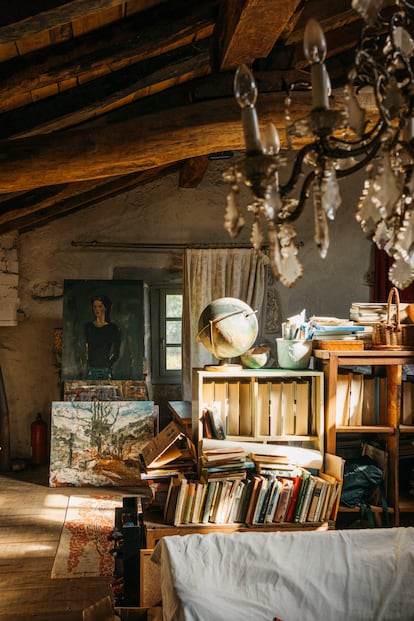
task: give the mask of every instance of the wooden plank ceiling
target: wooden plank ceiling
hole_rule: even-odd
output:
[[[235,67],[242,61],[254,68],[260,92],[258,106],[261,123],[271,119],[284,135],[284,96],[290,84],[303,85],[295,91],[295,113],[299,117],[307,112],[310,99],[308,88],[309,76],[302,48],[304,27],[310,15],[318,18],[326,34],[328,47],[328,69],[334,87],[344,84],[361,23],[348,0],[240,0],[131,0],[125,3],[118,0],[21,0],[0,4],[0,233],[15,229],[23,232],[174,171],[179,171],[179,182],[182,187],[194,187],[201,180],[210,154],[244,148],[239,109],[233,97],[232,84]]]

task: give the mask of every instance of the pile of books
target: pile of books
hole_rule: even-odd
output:
[[[139,456],[141,471],[141,478],[146,479],[174,475],[181,473],[194,473],[197,465],[197,460],[195,447],[192,441],[185,433],[182,427],[173,421],[172,421],[144,447]]]
[[[172,421],[144,447],[139,457],[141,479],[146,480],[152,493],[151,508],[164,511],[171,478],[185,475],[189,477],[194,476],[197,471],[197,458],[194,444],[180,425]]]
[[[341,340],[356,340],[361,337],[364,332],[364,326],[356,325],[353,321],[334,317],[312,317],[310,321],[310,331],[313,340],[332,340],[336,341]]]
[[[241,470],[235,475],[228,474],[217,478],[212,477],[190,480],[183,476],[171,480],[164,512],[164,522],[178,526],[184,524],[231,524],[238,523],[252,526],[286,522],[319,522],[336,519],[342,486],[343,460],[336,456],[325,456],[334,463],[334,467],[324,473],[315,474],[302,467],[273,460],[268,456],[251,455],[251,460],[255,465],[254,471]]]
[[[388,303],[361,303],[353,302],[350,307],[349,316],[356,326],[360,326],[365,329],[361,338],[364,339],[366,348],[372,347],[372,335],[374,323],[385,322],[388,320]],[[412,310],[413,306],[407,303],[399,303],[399,318],[401,323],[412,323]],[[396,304],[390,304],[390,320],[394,322],[396,315]]]
[[[201,481],[206,481],[224,479],[244,479],[247,475],[255,466],[254,462],[250,459],[246,450],[242,446],[234,445],[235,446],[215,447],[203,450],[199,459],[199,472]]]
[[[362,303],[352,302],[349,313],[349,318],[357,324],[368,325],[387,320],[388,308],[388,303]],[[403,323],[407,317],[407,310],[409,305],[406,303],[400,303],[399,307],[400,313],[400,319]],[[394,318],[396,311],[396,304],[390,304],[390,319]]]

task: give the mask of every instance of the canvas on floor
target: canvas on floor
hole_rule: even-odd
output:
[[[101,401],[95,400],[90,402],[60,401],[52,402],[51,425],[51,446],[49,483],[51,487],[70,486],[115,486],[136,485],[140,480],[140,473],[138,465],[138,457],[143,448],[154,436],[157,425],[156,420],[158,409],[152,401]]]

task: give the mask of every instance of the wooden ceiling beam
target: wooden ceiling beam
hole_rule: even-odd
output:
[[[149,60],[195,42],[198,42],[212,35],[214,24],[214,9],[202,3],[185,12],[172,15],[167,11],[157,16],[151,12],[144,18],[141,14],[111,26],[54,47],[53,56],[50,52],[50,48],[10,60],[2,65],[2,79],[0,85],[0,109],[5,110],[13,106],[16,89],[30,92],[53,85],[73,82],[73,80],[84,82],[93,78],[117,71],[130,65]],[[155,32],[148,24],[157,20],[157,28]]]
[[[304,3],[301,11],[297,13],[298,20],[292,21],[284,35],[284,42],[288,45],[300,43],[299,44],[303,45],[304,32],[307,23],[310,18],[316,18],[321,26],[325,34],[332,30],[336,30],[348,24],[361,21],[357,12],[352,8],[350,0],[331,0],[327,3],[326,0],[313,0],[313,3]],[[359,26],[355,26],[357,33]]]
[[[215,62],[220,70],[233,69],[241,63],[251,64],[255,59],[267,57],[300,3],[302,0],[228,0],[221,3],[215,34]]]
[[[45,100],[26,106],[23,118],[20,109],[13,110],[0,115],[0,138],[31,136],[41,133],[48,133],[64,129],[98,117],[110,111],[152,94],[163,91],[183,82],[208,74],[211,70],[208,42],[202,41],[196,47],[188,46],[169,53],[167,59],[160,57],[103,77]]]
[[[172,109],[167,113],[161,113],[104,124],[91,130],[83,129],[0,142],[0,190],[5,193],[59,184],[127,174],[170,164],[176,161],[220,151],[244,149],[244,142],[239,109],[235,101],[227,99],[200,103],[182,108]],[[283,147],[285,116],[284,98],[277,94],[263,94],[258,105],[260,121],[263,125],[272,120],[281,134]],[[297,92],[295,96],[295,113],[299,118],[308,114],[311,94]]]
[[[109,115],[105,122],[93,127],[0,142],[0,193],[18,192],[48,186],[123,175],[169,165],[178,161],[222,151],[244,150],[244,140],[239,107],[233,98],[198,103],[136,118],[129,118],[116,121]],[[285,137],[285,98],[279,93],[262,93],[257,105],[262,132],[268,122],[272,121],[280,134],[282,150],[287,147]],[[306,117],[309,113],[311,105],[311,92],[298,91],[293,94],[292,113],[295,119]],[[343,92],[335,96],[335,107],[344,107]],[[368,97],[362,104],[368,111],[368,116],[373,115],[372,103]],[[300,148],[307,139],[294,138],[294,149]]]
[[[33,9],[27,9],[28,15],[15,22],[0,27],[0,44],[11,42],[41,33],[47,30],[64,25],[79,18],[84,18],[105,9],[118,6],[124,3],[120,0],[73,0],[69,2],[62,1],[55,3],[47,10],[39,12],[33,13]]]

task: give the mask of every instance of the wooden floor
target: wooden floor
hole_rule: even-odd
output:
[[[73,488],[49,488],[47,482],[47,471],[42,467],[37,466],[25,470],[17,474],[0,474],[0,621],[81,621],[83,609],[111,592],[108,578],[51,579],[50,576],[65,516],[68,497],[75,492]],[[76,495],[96,493],[96,489],[76,488]],[[112,488],[104,492],[119,494],[120,490]]]

